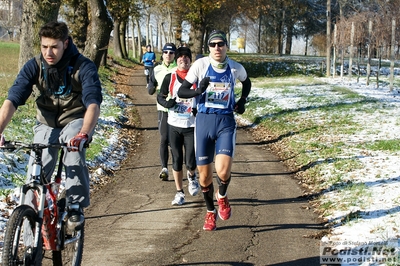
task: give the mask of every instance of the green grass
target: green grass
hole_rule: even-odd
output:
[[[4,42],[0,42],[0,54],[2,59],[2,63],[0,65],[0,101],[3,102],[5,97],[6,97],[8,88],[12,85],[15,78],[17,74],[18,69],[19,51],[19,43]]]
[[[385,151],[396,152],[400,151],[400,140],[398,139],[392,139],[390,140],[379,140],[371,142],[365,143],[363,145],[359,145],[359,147],[367,148],[367,149],[375,151]]]

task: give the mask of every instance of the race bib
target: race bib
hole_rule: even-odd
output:
[[[190,117],[192,112],[193,100],[192,98],[188,99],[184,99],[176,98],[176,103],[174,107],[169,109],[172,116],[176,118],[184,119],[188,119]]]
[[[210,82],[210,84],[208,88],[207,87],[205,102],[205,107],[218,108],[223,109],[228,108],[230,100],[231,87],[231,83],[214,82]]]

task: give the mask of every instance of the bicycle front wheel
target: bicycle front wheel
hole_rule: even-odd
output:
[[[66,266],[80,266],[82,261],[84,241],[84,224],[81,229],[76,231],[69,231],[63,222],[62,230],[63,238],[62,243],[63,241],[63,248],[59,251],[53,251],[53,266],[59,266],[61,265]]]
[[[21,205],[14,209],[7,223],[4,239],[4,244],[2,258],[2,265],[41,265],[42,257],[42,245],[41,236],[39,239],[38,248],[34,248],[35,230],[35,224],[38,219],[36,211],[31,207],[27,205]]]

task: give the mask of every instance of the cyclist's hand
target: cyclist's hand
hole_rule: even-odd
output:
[[[68,141],[68,145],[67,147],[68,151],[82,151],[85,145],[85,144],[88,140],[88,135],[84,133],[78,133],[77,135]]]
[[[196,90],[197,94],[200,95],[205,91],[206,91],[206,90],[209,85],[210,81],[210,77],[206,77],[204,78],[200,81],[199,86]]]
[[[5,141],[4,134],[0,134],[0,145],[1,147],[5,145]]]

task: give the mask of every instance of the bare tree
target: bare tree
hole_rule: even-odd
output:
[[[70,30],[70,34],[73,39],[75,44],[80,52],[84,51],[87,38],[88,28],[90,22],[88,14],[88,5],[87,1],[75,0],[64,0],[65,8],[60,8],[60,13],[66,21]]]
[[[330,60],[331,62],[331,0],[327,0],[327,13],[326,11],[327,17],[327,36],[326,59],[326,76],[329,77],[330,77],[331,64]]]
[[[19,69],[30,59],[40,52],[40,41],[38,37],[38,33],[40,29],[40,27],[49,22],[57,19],[59,8],[61,4],[61,0],[33,1],[35,0],[25,0],[23,4],[23,10],[21,28],[20,48],[19,63]]]
[[[4,7],[6,12],[0,12],[0,28],[2,29],[2,34],[7,34],[10,39],[10,40],[14,40],[14,36],[15,37],[19,38],[20,29],[21,25],[21,20],[23,9],[23,1],[21,0],[2,0],[3,6]],[[4,29],[5,32],[3,32]]]
[[[87,43],[85,47],[84,54],[92,60],[98,68],[100,66],[102,61],[102,57],[106,58],[110,35],[112,28],[113,24],[109,15],[107,11],[103,0],[89,0],[89,4],[91,12],[91,20],[88,33]]]

